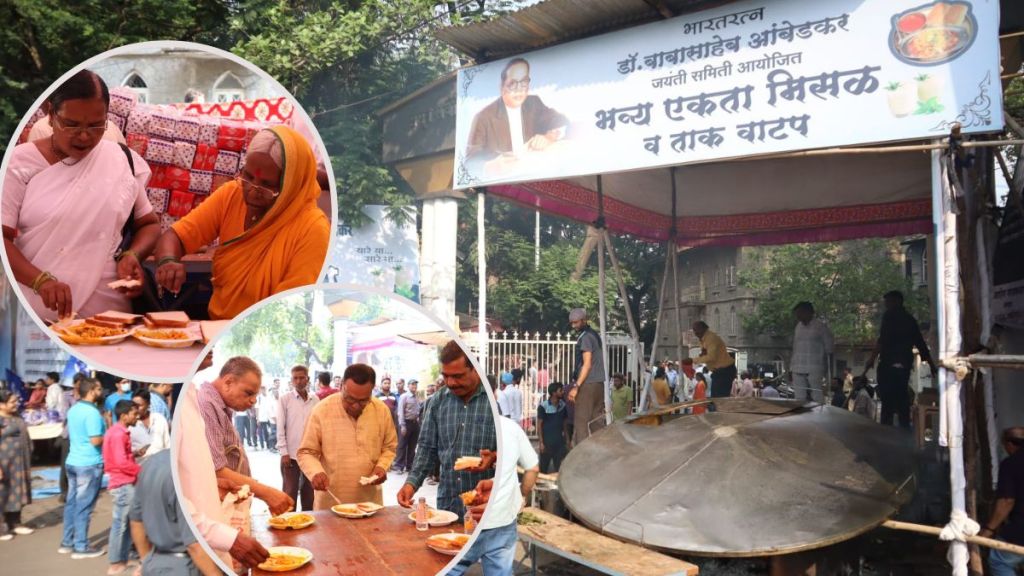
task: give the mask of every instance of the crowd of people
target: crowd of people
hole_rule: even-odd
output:
[[[247,509],[226,516],[222,501],[244,485],[276,515],[294,510],[326,510],[340,501],[383,503],[383,485],[391,472],[403,481],[395,496],[400,507],[411,508],[420,487],[432,478],[437,485],[436,508],[480,520],[486,507],[499,508],[488,519],[457,572],[479,560],[491,574],[510,574],[516,539],[515,521],[524,495],[530,492],[537,471],[537,456],[521,427],[512,425],[519,434],[503,432],[506,451],[515,456],[499,470],[494,470],[499,448],[494,415],[478,374],[464,351],[453,341],[439,351],[440,378],[421,391],[417,380],[393,380],[365,364],[350,364],[340,376],[316,373],[317,391],[310,390],[309,368],[300,364],[292,368],[289,389],[262,386],[263,374],[257,363],[245,356],[227,359],[214,381],[191,387],[181,401],[181,437],[175,440],[187,446],[209,446],[209,450],[190,450],[189,458],[178,460],[184,502],[201,535],[227,564],[240,570],[265,560],[269,552],[247,534],[252,521]],[[277,438],[274,448],[281,456],[282,486],[268,486],[255,476],[249,466],[245,438],[252,408],[259,428],[261,402],[277,402],[273,415]],[[480,465],[455,470],[457,458],[479,454]],[[515,463],[527,468],[528,475],[520,486]],[[477,489],[477,498],[467,504],[459,495]],[[503,478],[496,492],[491,489],[496,473]],[[247,447],[257,449],[259,440]]]
[[[143,464],[156,455],[169,449],[172,385],[135,383],[127,380],[118,381],[114,390],[105,389],[100,380],[81,372],[65,380],[58,373],[48,373],[44,380],[36,383],[28,395],[9,387],[0,389],[0,505],[3,511],[3,521],[0,525],[0,542],[31,534],[35,531],[23,523],[21,513],[32,501],[32,442],[28,423],[22,415],[35,410],[47,411],[44,423],[61,422],[62,431],[55,441],[60,455],[60,500],[63,504],[62,538],[57,551],[76,560],[108,556],[110,576],[138,566],[142,557],[129,526],[130,511],[136,500],[135,485]],[[105,475],[112,504],[111,526],[106,550],[90,545],[88,534]]]

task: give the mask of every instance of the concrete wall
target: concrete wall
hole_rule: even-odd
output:
[[[121,86],[133,72],[142,77],[148,88],[148,104],[169,104],[183,102],[188,91],[195,90],[203,94],[207,102],[215,101],[214,90],[219,80],[227,73],[233,74],[242,86],[243,99],[284,96],[283,92],[273,86],[268,76],[256,74],[245,67],[232,61],[200,52],[175,51],[113,56],[93,66],[92,70],[99,74],[110,87]]]

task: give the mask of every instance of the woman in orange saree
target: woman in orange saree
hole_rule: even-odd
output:
[[[275,293],[316,282],[327,254],[330,230],[329,219],[317,205],[321,189],[317,181],[317,163],[311,147],[296,131],[284,125],[258,132],[250,144],[244,164],[235,180],[222,185],[205,201],[176,223],[160,237],[155,254],[157,260],[156,281],[164,289],[177,294],[185,280],[185,269],[180,259],[184,254],[196,252],[220,237],[220,243],[213,256],[211,280],[213,291],[208,310],[211,319],[231,319],[250,306]]]

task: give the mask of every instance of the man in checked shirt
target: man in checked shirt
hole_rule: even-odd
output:
[[[398,503],[405,508],[412,508],[415,493],[432,470],[439,464],[440,476],[437,499],[437,508],[455,513],[462,519],[465,509],[459,495],[473,489],[480,480],[493,478],[494,453],[497,448],[497,436],[494,415],[479,375],[462,349],[455,341],[449,341],[440,352],[439,359],[445,386],[432,397],[421,419],[421,431],[414,461],[405,483],[397,494]],[[455,471],[454,464],[459,457],[480,455],[483,461],[479,467]]]

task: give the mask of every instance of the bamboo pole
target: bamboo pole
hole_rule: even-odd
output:
[[[977,536],[967,536],[967,542],[969,543],[1018,554],[1024,554],[1024,546],[1017,545],[994,539]],[[883,527],[896,530],[908,531],[937,536],[941,534],[942,530],[937,527],[892,520],[887,520],[882,525]]]
[[[486,322],[487,300],[486,252],[485,221],[485,192],[481,190],[477,195],[477,247],[478,269],[478,348],[477,359],[481,368],[487,371],[487,366],[489,347]]]
[[[1016,120],[1009,114],[1004,112],[1004,120],[1007,126],[1020,137],[1024,138],[1024,130]]]
[[[771,159],[824,156],[848,154],[852,155],[865,154],[876,154],[944,150],[950,146],[947,139],[934,144],[907,145],[878,147],[865,147],[831,148],[790,152],[786,153],[730,159],[732,161],[751,161]],[[1013,140],[978,141],[961,142],[959,145],[964,148],[976,148],[1018,145],[1024,145],[1024,139],[1015,139]]]
[[[637,346],[634,350],[634,356],[637,361],[640,368],[641,374],[646,373],[646,365],[643,355],[638,346],[640,341],[639,333],[638,331],[639,327],[634,318],[631,309],[620,265],[608,232],[606,228],[602,228],[600,231],[604,243],[607,247],[607,252],[614,272],[617,285],[625,307],[627,322],[632,339]]]
[[[658,291],[659,298],[654,337],[648,365],[653,365],[656,360],[656,355],[659,343],[659,339],[662,322],[662,318],[664,314],[664,307],[665,293],[667,289],[669,268],[668,253],[674,244],[673,240],[666,243],[666,259],[664,265],[663,275],[660,287]],[[638,407],[638,411],[643,412],[646,408],[650,384],[650,380],[646,374],[640,374],[642,391],[639,397]]]
[[[940,365],[950,370],[956,370],[962,362],[966,363],[968,368],[982,368],[987,367],[991,368],[1014,369],[1024,369],[1024,355],[997,355],[975,354],[965,357],[960,357],[944,358],[939,361]]]

